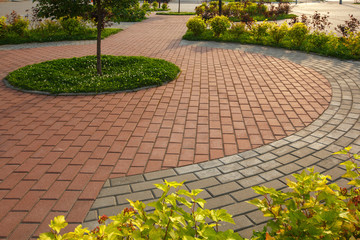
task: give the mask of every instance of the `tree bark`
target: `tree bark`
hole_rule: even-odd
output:
[[[97,0],[97,38],[97,73],[98,75],[102,75],[101,57],[101,35],[103,18],[101,8],[101,0]]]

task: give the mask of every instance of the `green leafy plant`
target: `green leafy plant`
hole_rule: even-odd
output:
[[[246,24],[244,23],[232,23],[231,27],[229,31],[230,33],[236,35],[234,36],[238,37],[247,31],[246,26]]]
[[[167,239],[171,240],[180,239],[188,240],[195,239],[208,239],[221,240],[226,239],[239,240],[244,239],[232,230],[228,230],[223,232],[218,230],[221,222],[228,222],[234,224],[232,217],[227,211],[222,209],[216,210],[209,210],[205,208],[206,201],[196,196],[203,191],[201,189],[197,189],[189,191],[180,188],[184,183],[172,182],[167,182],[165,179],[164,184],[155,184],[155,186],[163,192],[162,196],[156,201],[146,205],[142,202],[128,200],[132,208],[127,208],[117,215],[109,217],[105,216],[100,216],[98,222],[101,225],[90,231],[80,225],[73,231],[60,236],[60,230],[68,225],[63,216],[59,216],[52,220],[50,225],[51,232],[40,234],[40,240],[65,239],[152,239]],[[153,211],[145,211],[147,206],[153,208]],[[107,219],[111,219],[110,223],[106,224]],[[173,193],[170,193],[173,188]]]
[[[251,29],[251,33],[253,36],[253,37],[257,42],[260,41],[268,35],[268,31],[272,26],[272,24],[265,21],[264,22],[258,23],[253,24],[252,28]]]
[[[165,11],[170,9],[168,9],[168,4],[167,3],[163,3],[161,7],[162,9],[163,10]]]
[[[351,54],[355,56],[359,56],[360,54],[360,32],[355,33],[353,32],[349,32],[348,36],[345,38],[344,39],[344,44],[349,50]]]
[[[83,20],[82,22],[82,18],[78,17],[74,17],[72,18],[60,18],[59,20],[60,24],[63,29],[67,34],[72,35],[80,33],[85,32],[87,28],[86,24]]]
[[[144,2],[141,7],[146,11],[150,11],[151,10],[150,5],[147,1],[144,1]]]
[[[296,181],[287,180],[290,191],[284,192],[262,186],[253,187],[254,191],[259,194],[265,197],[262,199],[254,199],[248,202],[253,204],[259,208],[263,213],[265,217],[270,217],[274,219],[267,222],[267,226],[271,229],[266,239],[347,239],[356,239],[360,237],[359,216],[360,190],[359,192],[360,182],[360,166],[354,161],[360,159],[359,155],[349,153],[351,146],[333,154],[347,154],[351,159],[341,164],[346,166],[346,173],[343,177],[353,179],[348,183],[353,187],[349,189],[340,187],[334,183],[329,183],[331,177],[314,172],[313,168],[308,169],[308,173],[304,171],[300,174],[293,174]]]
[[[288,35],[290,39],[291,45],[290,47],[294,46],[295,47],[300,47],[303,42],[305,39],[309,31],[308,27],[303,23],[297,22],[299,23],[296,23],[288,30],[287,35]]]
[[[12,13],[6,16],[7,20],[7,26],[6,24],[7,30],[8,32],[13,33],[14,33],[20,36],[24,36],[25,32],[27,32],[29,24],[29,20],[26,18],[21,17],[21,16],[14,11]]]
[[[215,37],[219,37],[222,33],[223,35],[231,25],[231,23],[227,16],[216,16],[215,17],[211,19],[209,23],[210,25],[210,27],[213,32]]]
[[[7,26],[6,21],[7,21],[6,17],[2,16],[4,17],[0,17],[0,37],[4,36],[7,31]]]
[[[156,10],[157,9],[159,5],[157,1],[154,1],[154,3],[153,1],[151,5],[154,10]]]
[[[270,28],[269,29],[269,34],[270,38],[275,44],[279,44],[285,36],[287,33],[289,28],[287,22],[285,22],[280,26],[277,24],[272,24]]]
[[[202,18],[197,16],[189,19],[186,24],[187,28],[196,36],[200,35],[204,32],[206,28],[206,23],[201,19]]]

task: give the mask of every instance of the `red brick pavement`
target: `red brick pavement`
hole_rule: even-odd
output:
[[[206,161],[237,153],[263,145],[292,134],[312,122],[326,109],[331,97],[331,89],[326,79],[316,72],[288,61],[260,55],[230,50],[191,46],[180,46],[181,37],[186,30],[185,23],[188,17],[157,16],[134,25],[122,32],[103,41],[103,53],[117,55],[140,55],[165,59],[178,65],[183,71],[178,79],[164,86],[131,93],[122,93],[93,96],[48,96],[24,93],[7,88],[1,83],[0,94],[0,238],[26,239],[48,230],[50,219],[57,215],[64,214],[72,226],[82,222],[105,181],[109,178],[137,174]],[[71,46],[0,51],[0,79],[4,78],[9,72],[26,65],[53,59],[95,54],[95,45]]]

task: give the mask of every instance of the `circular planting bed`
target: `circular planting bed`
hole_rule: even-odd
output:
[[[54,94],[85,93],[92,93],[113,92],[127,90],[132,90],[145,87],[159,85],[174,80],[181,70],[172,63],[163,60],[144,57],[113,56],[105,55],[102,58],[102,69],[103,75],[97,75],[96,64],[96,56],[89,56],[77,58],[52,60],[33,65],[29,65],[12,72],[6,77],[6,81],[12,86],[18,89]]]

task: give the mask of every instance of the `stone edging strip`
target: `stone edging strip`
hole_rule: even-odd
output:
[[[206,207],[211,209],[218,208],[223,208],[233,215],[236,225],[224,224],[220,230],[231,228],[238,232],[244,237],[251,236],[252,230],[262,228],[266,221],[261,212],[254,206],[245,202],[257,196],[250,187],[257,185],[262,185],[279,189],[286,188],[286,178],[290,178],[292,173],[314,166],[316,171],[330,175],[341,184],[341,176],[345,171],[338,165],[341,161],[341,156],[331,154],[348,145],[352,145],[355,153],[360,150],[360,77],[359,62],[345,61],[281,49],[225,43],[197,42],[182,41],[182,45],[192,45],[230,49],[282,58],[313,69],[323,75],[330,82],[332,89],[332,99],[328,108],[318,119],[308,126],[292,135],[267,145],[231,156],[198,164],[155,172],[121,178],[109,179],[105,184],[84,221],[84,225],[91,228],[96,224],[97,216],[105,215],[115,215],[125,207],[129,206],[126,199],[138,200],[146,202],[150,202],[159,197],[161,193],[153,184],[160,183],[165,179],[169,181],[186,181],[184,187],[190,189],[201,188],[205,190],[199,196],[207,201]]]

